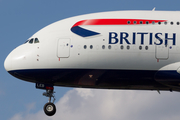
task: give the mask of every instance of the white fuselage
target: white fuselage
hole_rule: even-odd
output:
[[[124,87],[113,86],[119,80],[123,79],[123,81],[132,79],[131,75],[135,77],[136,72],[138,71],[136,80],[141,79],[141,81],[150,79],[161,83],[166,86],[159,88],[166,90],[171,89],[178,90],[179,85],[180,71],[179,69],[180,65],[180,21],[179,12],[161,11],[117,11],[113,12],[106,12],[83,15],[61,20],[47,26],[39,31],[29,38],[29,41],[13,50],[6,59],[5,63],[5,67],[8,72],[13,72],[12,75],[21,79],[33,82],[39,82],[65,86],[90,87],[94,87],[98,88],[97,82],[93,81],[99,79],[103,80],[108,77],[102,76],[109,74],[109,79],[116,79],[113,83],[105,81],[99,88],[115,88],[138,89],[158,89],[158,87],[146,87],[142,84],[138,85],[143,87],[132,87],[134,82],[128,86],[127,82]],[[75,79],[64,83],[62,81],[67,79],[66,75],[70,76],[74,76]],[[43,73],[43,70],[47,71],[43,74],[49,74],[53,76],[42,77]],[[141,77],[141,71],[149,75]],[[38,38],[39,43],[35,43],[35,38]],[[78,70],[82,70],[80,74],[76,73]],[[118,73],[110,72],[106,71],[119,71]],[[33,43],[28,42],[33,38]],[[22,75],[22,71],[26,71],[26,73]],[[171,80],[176,83],[170,84]],[[61,73],[62,69],[67,71]],[[121,74],[130,74],[128,75],[118,75]],[[83,70],[88,72],[82,73]],[[48,80],[43,81],[46,77]],[[17,72],[21,70],[21,74]],[[31,75],[27,72],[31,71]],[[74,75],[78,74],[78,78]],[[92,78],[93,82],[89,82]],[[167,74],[163,72],[170,72]],[[107,83],[111,84],[109,87]],[[66,80],[72,79],[71,77]],[[32,72],[38,70],[38,72]],[[71,72],[67,72],[68,69]],[[59,70],[61,71],[54,71]]]

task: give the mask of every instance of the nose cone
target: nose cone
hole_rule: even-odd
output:
[[[12,55],[10,53],[6,58],[4,62],[4,68],[7,70],[5,71],[10,71],[12,68]]]
[[[32,54],[29,52],[32,51],[32,52],[34,51],[30,49],[29,51],[25,50],[29,48],[25,47],[27,46],[21,45],[20,46],[14,49],[7,57],[4,62],[4,66],[6,70],[6,71],[10,72],[11,71],[22,69],[26,69],[30,63],[30,59],[26,60],[28,59],[26,59],[28,54]],[[30,55],[29,58],[31,58]]]

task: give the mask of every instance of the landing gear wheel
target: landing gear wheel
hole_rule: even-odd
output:
[[[49,102],[50,103],[46,103],[44,106],[44,110],[45,114],[49,116],[53,116],[56,112],[56,107],[53,103]]]
[[[44,106],[44,111],[47,116],[53,116],[56,112],[56,106],[54,105],[55,97],[54,92],[55,94],[54,89],[54,87],[52,86],[46,86],[46,92],[43,93],[43,96],[49,97],[49,99],[48,104],[47,102]],[[51,98],[53,98],[52,102],[51,103]]]

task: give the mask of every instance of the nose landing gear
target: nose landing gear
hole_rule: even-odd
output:
[[[44,106],[44,110],[45,114],[49,116],[53,116],[56,112],[56,106],[54,105],[55,97],[54,92],[55,94],[54,89],[54,87],[46,87],[46,92],[43,93],[43,96],[49,97],[49,99],[48,104],[47,102]],[[51,102],[51,98],[53,98],[53,102]]]
[[[49,99],[48,104],[47,102],[44,106],[44,110],[45,114],[49,116],[53,116],[56,112],[56,106],[54,105],[55,97],[54,92],[55,94],[54,89],[54,88],[52,84],[37,83],[36,84],[36,88],[38,89],[42,89],[47,91],[43,93],[43,96],[49,97]],[[53,98],[53,99],[51,103],[51,98]]]

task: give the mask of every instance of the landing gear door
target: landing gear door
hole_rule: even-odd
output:
[[[68,38],[62,38],[58,40],[58,45],[57,49],[58,47],[57,52],[57,56],[60,58],[66,58],[70,56],[70,39]]]

